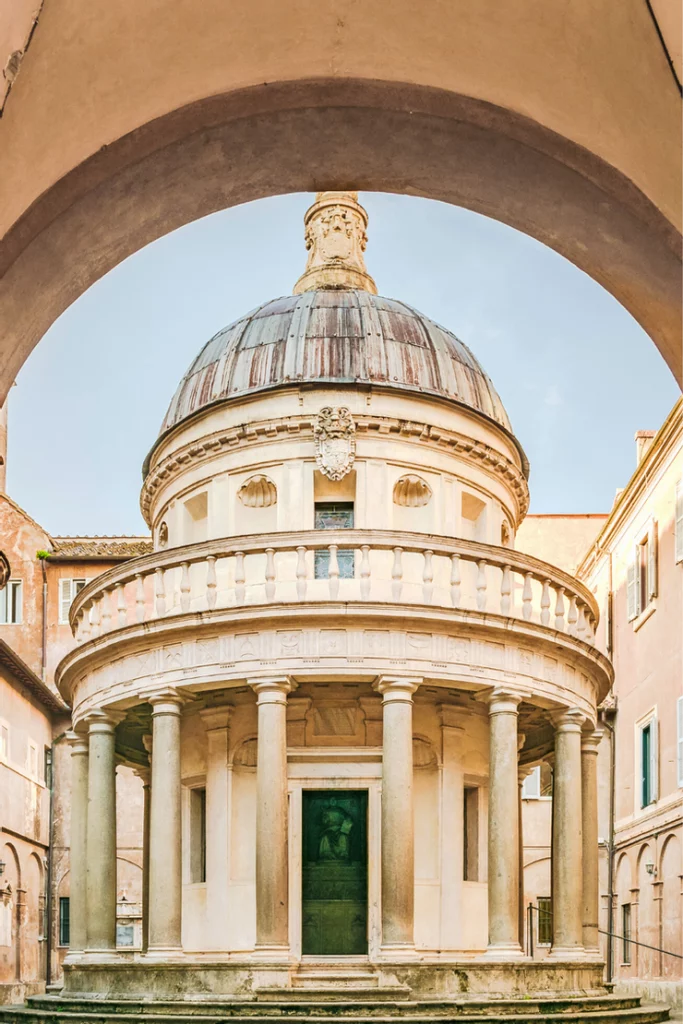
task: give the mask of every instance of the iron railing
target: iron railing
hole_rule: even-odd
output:
[[[526,946],[528,955],[533,958],[534,954],[534,930],[533,913],[535,912],[539,915],[538,920],[543,916],[552,918],[553,914],[552,911],[540,908],[532,903],[529,903],[526,916],[527,920],[527,941]],[[634,939],[631,937],[598,928],[598,933],[609,937],[618,939],[630,946],[634,945],[676,958],[683,959],[683,955],[658,947],[647,944]]]

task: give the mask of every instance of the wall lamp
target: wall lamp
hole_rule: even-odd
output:
[[[6,865],[4,861],[0,859],[0,878],[4,873],[4,872]]]
[[[656,876],[656,869],[655,864],[651,861],[646,861],[645,868],[647,873],[652,876]]]

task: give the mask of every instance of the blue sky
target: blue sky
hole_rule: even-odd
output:
[[[301,194],[257,201],[195,222],[157,241],[119,265],[74,303],[50,329],[23,368],[9,398],[8,492],[53,534],[114,534],[146,531],[138,506],[142,459],[153,442],[177,383],[199,349],[212,334],[261,302],[290,292],[305,263],[302,217],[313,197]],[[367,264],[383,295],[402,299],[455,332],[474,352],[497,387],[531,463],[532,512],[592,512],[609,510],[617,487],[624,486],[635,466],[635,430],[658,428],[679,395],[675,381],[647,335],[607,292],[555,252],[502,224],[452,206],[415,198],[380,194],[360,194],[370,216]]]

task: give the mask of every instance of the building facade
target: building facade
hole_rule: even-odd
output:
[[[600,754],[604,795],[600,833],[611,856],[603,890],[602,928],[620,937],[605,945],[619,990],[639,992],[683,1009],[682,979],[683,787],[683,401],[678,402],[658,432],[637,435],[638,466],[579,568],[578,575],[594,593],[603,613],[596,641],[611,658],[616,672],[613,693],[605,711],[606,732]]]

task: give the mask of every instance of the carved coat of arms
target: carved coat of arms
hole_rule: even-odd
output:
[[[355,435],[356,428],[348,407],[326,407],[321,409],[316,420],[313,431],[315,444],[316,460],[321,472],[331,480],[336,481],[342,479],[351,469],[355,459],[356,446]]]

